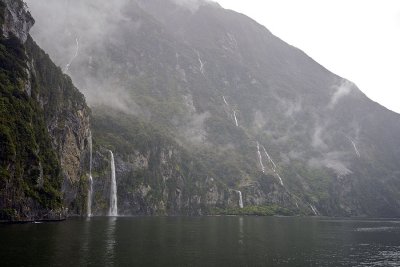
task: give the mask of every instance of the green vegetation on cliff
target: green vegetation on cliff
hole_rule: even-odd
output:
[[[47,132],[43,110],[35,99],[37,88],[32,88],[32,98],[28,95],[26,88],[30,83],[27,71],[27,59],[24,47],[15,36],[8,39],[0,38],[0,60],[1,64],[0,73],[0,142],[2,148],[0,152],[0,193],[2,208],[15,209],[17,215],[21,212],[26,204],[26,197],[31,198],[39,203],[44,209],[56,209],[62,206],[60,189],[62,180],[59,163],[56,155],[51,146],[51,141]],[[13,219],[3,217],[2,219]]]
[[[223,209],[217,208],[213,209],[210,211],[210,215],[238,215],[269,216],[279,215],[284,216],[292,216],[297,215],[300,213],[297,211],[291,210],[286,208],[280,207],[277,205],[264,205],[262,206],[247,206],[243,208],[233,208]]]
[[[75,58],[69,70],[75,83],[85,90],[89,99],[100,106],[94,110],[94,141],[97,145],[93,172],[96,214],[105,214],[109,196],[109,149],[113,150],[116,162],[119,203],[122,214],[204,214],[214,206],[228,211],[238,206],[238,190],[242,192],[245,213],[268,214],[276,212],[269,206],[274,205],[299,212],[337,216],[400,216],[399,147],[400,117],[372,102],[352,83],[328,71],[301,51],[285,43],[262,26],[247,17],[214,5],[201,5],[198,10],[189,11],[169,0],[124,1],[112,4],[115,9],[99,4],[94,8],[89,2],[70,0],[68,6],[71,11],[67,20],[48,27],[51,18],[60,11],[31,0],[32,10],[36,8],[38,25],[35,35],[61,66],[70,60],[71,51],[76,51],[75,36],[86,36],[79,46],[79,56]],[[96,17],[96,27],[92,27],[92,17]],[[75,34],[65,36],[65,29]]]
[[[69,145],[65,132],[72,131],[78,138],[81,124],[74,122],[79,120],[78,116],[85,117],[87,109],[84,97],[74,86],[70,78],[66,76],[36,44],[28,34],[29,27],[34,22],[22,1],[14,2],[8,2],[0,0],[0,28],[11,30],[6,34],[0,31],[0,220],[34,220],[59,219],[64,217],[65,204],[63,198],[62,186],[66,176],[65,168],[68,161],[61,166],[62,160],[63,146]],[[27,40],[22,40],[20,36],[28,36]],[[5,20],[6,13],[9,19]]]

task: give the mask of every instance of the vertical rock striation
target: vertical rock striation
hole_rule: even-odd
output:
[[[29,35],[29,31],[34,22],[24,3],[18,0],[0,0],[1,55],[0,112],[0,131],[2,150],[0,160],[0,220],[57,220],[65,218],[69,210],[73,212],[79,212],[83,198],[81,193],[83,181],[86,180],[85,172],[86,168],[84,156],[88,147],[88,138],[90,134],[89,121],[90,111],[86,104],[84,96],[75,88],[68,76],[64,75],[61,71],[51,60],[47,54],[39,48]]]

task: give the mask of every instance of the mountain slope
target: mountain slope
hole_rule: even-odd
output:
[[[328,71],[301,51],[285,43],[262,26],[245,16],[199,0],[199,6],[187,8],[172,1],[119,1],[95,5],[73,1],[65,2],[60,0],[48,5],[38,1],[29,1],[33,12],[37,11],[38,24],[33,36],[67,72],[84,92],[94,109],[94,131],[98,152],[95,161],[99,170],[95,178],[97,214],[104,214],[107,209],[109,165],[105,148],[113,150],[116,155],[118,188],[123,214],[151,214],[156,213],[179,214],[199,214],[213,211],[215,207],[226,210],[239,206],[237,189],[242,192],[245,207],[256,207],[276,205],[291,212],[343,216],[399,216],[400,142],[397,137],[400,132],[400,116],[371,101],[353,84]]]
[[[89,110],[82,95],[73,85],[70,79],[61,72],[50,59],[36,44],[29,35],[29,30],[34,21],[22,1],[13,1],[1,0],[0,5],[0,50],[0,141],[1,145],[0,156],[0,220],[54,220],[66,218],[67,208],[74,208],[69,201],[69,196],[77,192],[82,173],[81,158],[86,147],[84,143],[89,133]]]

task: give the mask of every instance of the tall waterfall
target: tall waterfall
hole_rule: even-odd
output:
[[[262,161],[262,156],[260,152],[260,147],[258,141],[257,143],[257,152],[259,160],[260,165],[263,173],[265,173],[265,168]]]
[[[113,152],[110,149],[111,168],[111,180],[110,199],[110,203],[109,216],[118,216],[117,199],[117,189],[116,180],[115,165]]]
[[[90,217],[92,216],[92,212],[91,207],[92,209],[93,188],[93,184],[92,171],[92,136],[91,132],[89,138],[88,136],[88,141],[90,156],[89,175],[89,184],[87,202],[87,216]]]
[[[274,173],[277,167],[273,160],[272,159],[267,151],[264,146],[262,146],[263,150],[269,161],[269,162],[272,164],[273,168]]]
[[[281,177],[277,171],[277,167],[275,163],[267,151],[264,146],[262,146],[263,150],[269,161],[272,165],[272,169],[273,171],[277,176],[279,180],[281,185],[284,186],[283,181]]]
[[[244,206],[243,205],[242,192],[238,190],[235,191],[238,193],[239,197],[239,207],[242,209]]]

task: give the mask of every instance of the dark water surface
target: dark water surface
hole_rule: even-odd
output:
[[[400,266],[400,220],[365,220],[316,218],[240,217],[130,217],[104,218],[74,219],[58,223],[29,224],[19,225],[0,225],[0,266]]]

